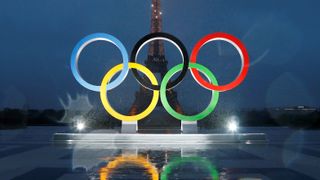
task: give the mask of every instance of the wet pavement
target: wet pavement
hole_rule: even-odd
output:
[[[29,127],[22,130],[0,130],[0,179],[71,179],[186,179],[226,179],[230,180],[239,179],[288,179],[293,180],[310,179],[320,179],[318,167],[320,160],[320,131],[312,130],[301,130],[285,128],[242,128],[241,132],[262,132],[267,134],[268,143],[262,144],[214,144],[204,147],[197,145],[193,147],[182,147],[172,144],[172,147],[149,147],[137,145],[129,148],[116,148],[111,144],[77,144],[71,147],[56,146],[51,142],[53,133],[69,131],[64,127]]]

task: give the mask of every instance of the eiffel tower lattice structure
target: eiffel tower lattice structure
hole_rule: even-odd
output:
[[[177,132],[181,130],[181,122],[178,120],[170,116],[164,109],[159,99],[157,106],[153,112],[149,116],[142,120],[138,121],[138,132],[152,132],[159,131],[166,132],[177,131]],[[148,67],[155,75],[159,75],[161,81],[168,70],[167,66],[168,62],[165,57],[165,52],[164,45],[163,41],[159,40],[154,40],[149,43],[147,60],[145,61],[146,67]],[[129,111],[129,115],[134,115],[139,113],[143,111],[148,105],[151,101],[152,91],[140,86],[140,90],[135,93],[135,98],[134,102]],[[151,33],[162,32],[162,16],[160,0],[152,0],[152,4],[151,7],[152,11],[151,22]],[[167,97],[170,105],[179,113],[184,113],[179,103],[177,94],[178,93],[170,89],[167,93]]]

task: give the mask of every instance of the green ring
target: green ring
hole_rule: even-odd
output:
[[[167,72],[162,81],[160,89],[160,98],[163,106],[169,114],[176,118],[176,119],[186,121],[197,121],[202,119],[209,115],[215,108],[217,104],[219,97],[219,92],[217,91],[213,91],[212,89],[212,96],[209,104],[204,111],[201,112],[195,115],[187,116],[188,115],[183,115],[175,111],[170,105],[167,99],[166,94],[166,88],[167,84],[172,76],[183,68],[183,64],[180,64],[175,66]],[[188,68],[195,68],[206,75],[211,82],[215,85],[219,85],[216,79],[210,70],[203,66],[199,64],[195,63],[190,63]]]
[[[215,167],[215,166],[212,165],[210,161],[204,158],[198,157],[183,157],[185,158],[181,158],[174,160],[164,167],[164,169],[162,173],[161,172],[160,180],[166,180],[169,178],[167,177],[172,171],[172,169],[182,164],[187,163],[196,163],[208,169],[211,176],[213,180],[218,180],[219,178],[218,172]]]

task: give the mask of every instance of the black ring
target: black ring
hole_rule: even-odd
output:
[[[179,75],[176,79],[168,83],[167,87],[166,88],[167,90],[172,88],[179,84],[182,81],[186,74],[188,70],[189,64],[189,60],[187,51],[185,47],[181,41],[179,39],[172,35],[167,33],[159,32],[155,32],[157,33],[151,33],[145,36],[138,41],[135,45],[131,53],[130,63],[131,62],[137,62],[137,55],[138,51],[143,44],[151,39],[158,38],[165,38],[170,40],[174,42],[180,49],[182,53],[183,59],[183,67],[180,74]],[[136,69],[132,69],[132,71],[137,81],[143,86],[151,90],[160,90],[160,85],[153,85],[140,76],[137,70]],[[158,83],[161,84],[161,83],[162,82]]]

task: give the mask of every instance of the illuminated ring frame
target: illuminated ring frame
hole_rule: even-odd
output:
[[[162,174],[161,172],[160,180],[167,180],[168,178],[167,176],[171,173],[172,169],[182,164],[187,163],[195,163],[199,164],[203,167],[207,168],[213,180],[219,180],[219,176],[218,172],[215,167],[211,164],[211,162],[206,159],[199,157],[184,157],[182,158],[181,158],[174,160],[164,167]]]
[[[249,56],[247,51],[244,45],[240,40],[235,37],[231,35],[226,33],[218,32],[219,33],[215,33],[209,34],[204,37],[199,41],[198,41],[193,50],[191,54],[190,61],[191,62],[195,64],[197,60],[197,56],[201,47],[205,45],[207,43],[213,41],[222,40],[227,42],[233,45],[237,50],[240,55],[242,64],[241,65],[241,69],[236,79],[228,84],[224,85],[215,85],[208,82],[204,79],[202,78],[197,69],[191,68],[191,72],[193,76],[198,83],[205,88],[212,90],[216,90],[221,92],[223,91],[227,91],[232,89],[239,85],[245,78],[247,74],[249,66]]]
[[[176,79],[169,83],[167,89],[169,89],[173,88],[177,85],[182,81],[186,74],[188,69],[189,59],[187,51],[184,45],[179,39],[174,36],[170,34],[161,32],[156,32],[158,33],[152,33],[145,36],[138,41],[135,45],[132,51],[130,60],[131,62],[135,62],[137,61],[137,57],[139,53],[143,46],[152,41],[157,40],[164,40],[169,42],[175,45],[178,49],[183,59],[183,66],[182,70],[180,74]],[[149,83],[146,79],[142,78],[137,71],[138,70],[132,69],[132,71],[135,77],[140,84],[144,87],[150,90],[160,90],[160,86],[158,85],[153,85]]]
[[[123,68],[121,72],[116,79],[111,82],[110,83],[107,90],[110,90],[116,87],[122,83],[126,77],[129,71],[128,62],[129,64],[128,55],[126,49],[120,40],[111,35],[103,33],[95,33],[85,37],[78,42],[74,48],[72,52],[71,59],[71,69],[74,76],[77,81],[84,87],[90,90],[94,91],[99,92],[100,88],[100,86],[94,85],[89,83],[82,78],[79,71],[78,64],[79,58],[82,51],[86,46],[93,42],[98,41],[106,41],[111,43],[115,45],[120,51],[122,55],[123,61]]]
[[[153,166],[148,160],[143,157],[139,156],[120,156],[116,158],[114,158],[116,159],[110,162],[109,162],[107,166],[100,169],[100,180],[107,180],[109,176],[115,168],[116,168],[121,165],[129,162],[135,164],[140,165],[145,168],[147,169],[148,173],[152,176],[152,180],[158,180],[159,178],[159,174],[156,167]]]
[[[167,72],[162,81],[161,85],[160,94],[160,98],[163,106],[169,114],[176,118],[176,119],[186,121],[197,121],[202,119],[209,115],[215,108],[217,104],[219,97],[219,93],[220,92],[211,90],[212,92],[212,96],[209,104],[206,108],[206,109],[199,113],[198,114],[189,116],[181,114],[175,111],[170,105],[167,99],[166,94],[166,86],[172,76],[176,73],[181,70],[183,65],[181,64],[180,64],[175,66]],[[203,66],[199,64],[193,63],[189,63],[190,68],[195,68],[201,71],[213,84],[218,85],[216,78],[214,76],[210,70]]]
[[[102,81],[101,85],[100,94],[100,98],[104,107],[108,113],[114,117],[119,120],[131,122],[133,121],[137,121],[142,119],[150,114],[156,106],[159,98],[159,91],[153,91],[153,96],[150,104],[144,111],[139,114],[131,116],[123,115],[114,110],[111,106],[108,100],[107,95],[107,88],[109,85],[108,83],[116,73],[122,70],[123,66],[123,64],[118,64],[120,65],[117,65],[107,72]],[[146,67],[140,64],[134,63],[129,63],[129,69],[136,69],[140,71],[146,75],[150,80],[152,84],[157,85],[158,85],[157,79],[156,78],[152,72]]]

